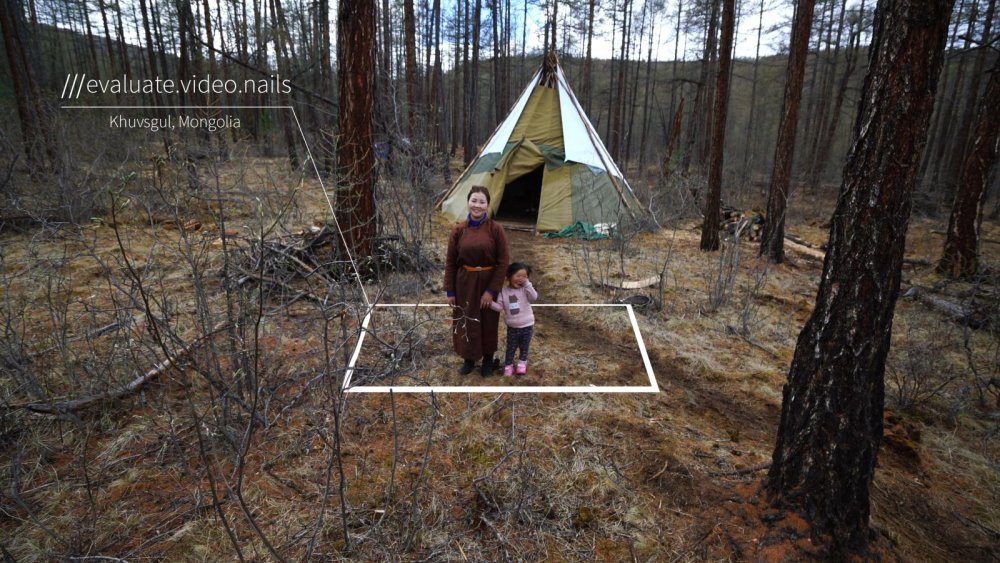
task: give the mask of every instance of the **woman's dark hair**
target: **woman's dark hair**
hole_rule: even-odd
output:
[[[513,262],[508,266],[506,274],[507,279],[509,279],[520,270],[525,270],[530,278],[532,272],[532,268],[529,264],[521,262]]]
[[[490,195],[489,191],[486,187],[477,185],[472,187],[467,197],[467,202],[474,193],[482,193],[486,197],[488,205],[490,202]]]

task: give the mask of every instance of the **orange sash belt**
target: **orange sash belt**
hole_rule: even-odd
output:
[[[466,271],[473,272],[489,271],[495,269],[495,266],[477,266],[461,265]]]

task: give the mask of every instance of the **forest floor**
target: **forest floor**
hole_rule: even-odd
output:
[[[558,307],[567,304],[615,305],[630,294],[646,295],[654,303],[635,312],[659,393],[341,393],[334,385],[356,343],[361,314],[346,289],[339,308],[251,284],[235,303],[221,250],[237,243],[252,257],[254,210],[243,210],[221,225],[207,207],[172,217],[104,219],[83,228],[0,233],[4,275],[5,362],[0,422],[0,546],[21,562],[91,554],[133,560],[215,560],[285,558],[388,560],[796,560],[816,552],[804,521],[770,512],[757,489],[769,463],[781,406],[781,391],[799,330],[811,312],[822,263],[792,249],[781,266],[757,260],[757,244],[743,241],[717,253],[701,253],[693,220],[614,241],[547,240],[525,232],[510,232],[511,256],[533,265],[540,306],[528,377],[457,376],[439,273],[392,273],[365,289],[378,303],[428,306],[376,309],[353,384],[457,385],[642,386],[649,383],[630,318],[622,307]],[[974,330],[955,324],[917,299],[899,298],[887,371],[885,435],[871,492],[875,554],[904,561],[987,561],[1000,559],[1000,420],[989,378],[997,376],[997,328]],[[963,302],[998,289],[945,281],[930,267],[940,250],[946,219],[914,217],[908,235],[904,283]],[[199,347],[137,392],[64,416],[37,414],[24,408],[41,394],[48,403],[112,389],[155,365],[162,353],[207,333],[230,335]],[[329,215],[315,181],[258,158],[249,167],[293,189],[272,195],[279,209],[284,198],[298,198],[293,211],[281,215],[289,237]],[[788,231],[818,246],[825,241],[824,210],[805,194],[792,199]],[[984,221],[984,262],[1000,269],[1000,224]],[[441,265],[449,223],[435,215],[425,249]],[[633,291],[612,290],[594,280],[642,279],[663,272],[664,284]],[[257,315],[235,329],[216,324],[226,306]],[[130,310],[128,330],[97,334],[93,330],[120,319]],[[144,299],[163,321],[143,319]],[[256,380],[263,392],[245,391]]]

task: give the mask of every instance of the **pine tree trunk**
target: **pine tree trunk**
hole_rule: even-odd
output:
[[[673,59],[671,66],[671,88],[670,109],[676,116],[677,106],[677,93],[679,88],[678,71],[679,53],[680,41],[675,41]],[[678,6],[676,24],[674,29],[675,37],[679,38],[680,34],[683,11],[683,2],[678,2]],[[673,132],[668,137],[668,139],[673,139]],[[683,100],[683,90],[681,90],[681,100]],[[672,141],[668,140],[668,145]]]
[[[500,51],[501,47],[500,28],[500,21],[501,15],[499,12],[498,0],[489,0],[492,24],[492,40],[493,54],[491,63],[493,72],[493,78],[495,87],[490,90],[493,97],[494,119],[497,123],[501,123],[506,108],[502,107],[504,103],[499,94],[500,86],[502,83],[500,64]]]
[[[653,75],[653,63],[652,59],[654,39],[655,41],[653,29],[655,25],[655,19],[651,18],[650,26],[649,41],[647,48],[647,58],[645,68],[643,110],[643,118],[640,142],[639,159],[639,168],[643,169],[645,165],[647,155],[650,149],[648,141],[651,117],[652,113],[650,103],[650,97],[653,89],[656,89],[656,81]]]
[[[640,21],[640,31],[635,43],[637,55],[632,75],[631,94],[628,123],[625,132],[625,136],[624,157],[621,163],[622,167],[628,167],[629,161],[633,159],[632,146],[633,133],[635,128],[635,119],[639,88],[638,89],[640,72],[642,67],[641,52],[642,43],[645,38],[645,34],[647,9],[643,9],[641,13],[642,17]],[[651,30],[649,35],[652,36]]]
[[[967,89],[962,113],[958,121],[958,127],[949,161],[948,171],[945,176],[945,183],[949,188],[949,193],[953,194],[957,189],[969,146],[969,134],[973,126],[973,117],[977,110],[976,102],[980,95],[980,85],[986,64],[987,55],[989,51],[988,45],[990,40],[995,9],[996,0],[989,0],[985,16],[981,38],[970,75],[970,83]]]
[[[586,109],[586,113],[590,115],[592,107],[593,92],[592,91],[592,52],[594,28],[595,8],[596,0],[588,0],[588,13],[586,27],[586,52],[584,61],[582,82],[583,104]]]
[[[748,111],[749,113],[745,137],[744,146],[742,176],[744,183],[749,183],[750,179],[750,163],[753,152],[752,148],[755,144],[753,137],[754,130],[754,122],[756,103],[758,78],[759,72],[760,48],[763,24],[764,6],[764,0],[761,0],[759,11],[758,29],[752,78],[750,102]]]
[[[784,223],[794,155],[798,118],[809,38],[815,0],[801,0],[797,5],[794,19],[781,117],[774,159],[774,164],[769,186],[767,208],[760,248],[760,254],[775,263],[783,262]]]
[[[668,179],[672,172],[672,164],[675,150],[680,135],[684,105],[684,99],[682,96],[675,111],[668,137],[661,174],[663,179]]]
[[[858,28],[849,30],[848,46],[845,50],[845,69],[839,84],[831,113],[831,119],[825,130],[823,137],[817,149],[815,176],[819,180],[824,174],[832,147],[841,118],[842,109],[848,87],[853,74],[860,51],[860,38],[862,31],[865,0],[861,0],[859,11]]]
[[[816,107],[820,102],[822,91],[820,71],[823,57],[823,36],[828,33],[829,26],[826,17],[826,6],[824,5],[821,10],[816,37],[816,46],[811,68],[810,78],[805,88],[806,92],[806,108],[803,127],[804,138],[800,140],[804,150],[800,151],[800,170],[808,170],[808,158],[810,154],[808,150],[808,142],[816,128],[814,120],[818,112]],[[832,2],[828,2],[831,6],[832,13]],[[832,24],[832,15],[829,23]],[[806,62],[808,67],[808,56]],[[822,5],[824,0],[820,0]]]
[[[954,200],[942,256],[937,266],[938,272],[953,278],[970,278],[976,275],[979,269],[978,260],[979,234],[983,205],[991,174],[997,155],[998,136],[1000,132],[1000,87],[1000,63],[994,65],[985,91],[980,101],[975,130],[970,149],[966,154]]]
[[[28,164],[32,167],[41,165],[44,161],[39,152],[41,136],[41,120],[32,101],[32,95],[29,87],[26,65],[30,64],[30,59],[24,55],[24,47],[18,39],[22,36],[21,23],[21,12],[19,3],[14,0],[0,0],[0,30],[3,36],[4,44],[22,135],[22,142]]]
[[[480,30],[481,12],[481,0],[476,0],[471,14],[467,14],[466,26],[471,23],[471,31],[467,27],[466,40],[466,51],[471,50],[471,58],[466,60],[466,67],[463,75],[465,83],[463,137],[463,164],[467,165],[476,155],[477,134],[478,84],[479,44],[478,38]]]
[[[709,83],[711,76],[712,63],[715,56],[716,26],[718,4],[717,0],[712,0],[712,9],[706,21],[706,36],[693,107],[687,130],[686,149],[683,156],[681,168],[685,171],[689,172],[693,163],[701,169],[704,165],[705,154],[701,150],[703,137],[708,135],[708,131],[703,131],[703,127],[710,112],[706,109],[711,98]]]
[[[374,0],[340,0],[338,12],[337,55],[339,87],[337,162],[338,167],[337,218],[351,254],[355,260],[371,256],[376,228],[374,202],[375,158],[371,148],[373,141],[375,63],[374,59],[376,10]]]
[[[287,25],[280,0],[270,0],[272,25],[275,37],[275,57],[279,72],[283,76],[291,76],[289,61],[295,60],[296,56],[292,47]],[[282,110],[279,115],[285,140],[287,157],[292,168],[299,166],[296,137],[292,124],[293,118],[290,110]],[[289,94],[279,93],[279,101],[282,106],[291,106],[291,98]],[[343,110],[344,106],[342,104],[339,109]]]
[[[461,94],[459,76],[461,67],[460,60],[461,50],[457,47],[452,49],[453,57],[453,61],[452,70],[450,78],[451,82],[451,102],[449,105],[451,109],[450,125],[451,125],[449,156],[453,156],[457,153],[460,136]],[[453,28],[455,30],[454,43],[456,47],[462,38],[461,29],[462,24],[461,9],[456,7],[455,14],[455,24]]]
[[[89,7],[86,2],[81,2],[79,6],[81,18],[84,23],[87,44],[91,59],[94,77],[101,78],[101,67],[96,50],[96,42],[93,36],[92,27],[90,21],[90,16]]]
[[[938,145],[933,158],[933,170],[930,180],[930,185],[936,189],[948,185],[950,181],[946,178],[949,150],[954,150],[955,128],[960,97],[965,87],[965,81],[967,73],[965,69],[978,15],[978,2],[974,0],[970,10],[969,20],[964,37],[962,52],[958,56],[955,78],[951,81],[951,93],[946,95],[944,108],[947,110],[943,115],[942,129],[940,133],[941,137],[936,140]]]
[[[115,0],[115,10],[117,18],[117,36],[116,41],[119,52],[119,57],[122,63],[122,71],[127,77],[132,75],[128,53],[128,45],[125,39],[123,20],[121,8],[119,0]],[[133,16],[134,14],[134,5],[133,7]],[[139,37],[137,32],[136,37]]]
[[[98,8],[101,17],[105,38],[105,47],[107,54],[109,66],[112,76],[114,76],[118,74],[117,64],[115,58],[115,50],[112,41],[112,37],[107,15],[107,6],[104,0],[99,0],[98,4]]]
[[[625,95],[631,11],[632,0],[624,0],[622,7],[622,28],[618,67],[615,81],[616,93],[609,105],[610,109],[611,127],[609,150],[613,158],[619,162],[622,158],[622,122],[625,103]]]
[[[734,0],[722,0],[721,42],[719,49],[719,67],[717,75],[713,125],[709,163],[708,194],[703,212],[704,219],[701,236],[700,249],[704,251],[718,250],[720,244],[719,233],[721,194],[721,186],[728,104],[728,97],[734,28]]]
[[[404,0],[404,27],[405,59],[406,63],[405,76],[406,83],[408,135],[412,137],[416,131],[417,112],[418,108],[417,91],[417,70],[415,24],[413,0]]]
[[[443,137],[441,107],[440,99],[443,88],[442,80],[441,39],[441,5],[440,0],[434,0],[433,8],[434,32],[434,56],[433,75],[431,81],[431,91],[430,96],[433,136],[434,144],[440,152],[444,147],[444,141]]]
[[[947,62],[942,70],[941,86],[938,90],[928,143],[921,161],[920,178],[921,184],[926,186],[930,183],[932,170],[930,165],[938,151],[938,147],[945,142],[941,139],[944,120],[944,116],[951,104],[945,101],[949,99],[949,88],[953,83],[953,65]],[[953,20],[954,25],[949,38],[947,50],[953,53],[955,49],[960,25],[965,15],[966,0],[959,0],[957,13]],[[972,0],[973,4],[979,0]]]
[[[953,0],[881,0],[876,8],[868,74],[863,87],[852,147],[845,165],[838,203],[832,218],[829,243],[814,310],[798,338],[783,395],[782,410],[772,462],[764,487],[775,507],[795,511],[811,523],[813,540],[828,547],[826,558],[842,559],[863,554],[869,540],[870,488],[883,429],[884,371],[900,279],[905,239],[919,157],[926,138]]]
[[[719,59],[718,35],[719,21],[719,5],[721,0],[713,1],[713,5],[709,31],[709,37],[710,41],[708,50],[709,62],[708,67],[710,76],[706,82],[701,118],[703,122],[699,127],[699,139],[696,151],[696,161],[700,169],[704,169],[708,161],[715,114],[713,110],[716,93],[715,82],[711,78],[717,70]]]
[[[819,147],[824,134],[832,99],[834,95],[833,90],[839,64],[840,52],[840,46],[843,35],[844,24],[847,10],[846,0],[842,0],[841,5],[840,16],[838,20],[835,39],[833,41],[832,55],[829,41],[833,27],[832,22],[835,11],[831,5],[831,18],[828,35],[827,54],[829,58],[823,76],[820,92],[820,97],[814,129],[808,132],[810,139],[810,148],[808,152],[807,165],[808,185],[814,189],[818,185]]]

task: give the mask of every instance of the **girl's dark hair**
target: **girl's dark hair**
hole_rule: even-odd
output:
[[[480,193],[484,194],[485,198],[487,199],[487,203],[490,204],[490,194],[488,188],[481,186],[472,186],[466,200],[471,199],[471,196],[475,193]]]
[[[532,268],[529,264],[521,262],[514,262],[509,265],[507,269],[506,276],[509,279],[516,273],[520,270],[525,270],[530,278],[532,272]]]

